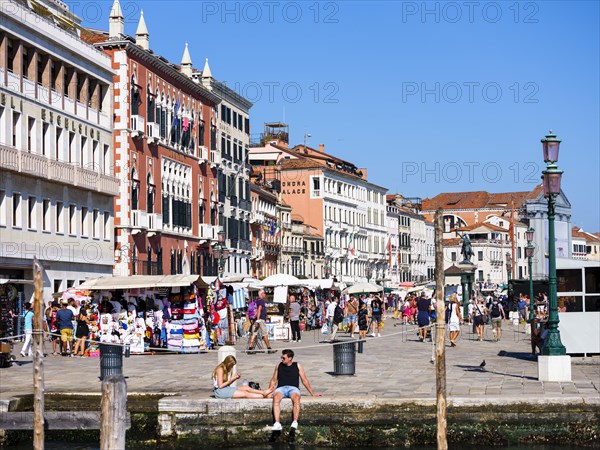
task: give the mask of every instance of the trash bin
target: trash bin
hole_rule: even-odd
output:
[[[122,375],[122,365],[123,351],[122,346],[118,345],[106,344],[101,343],[99,346],[100,350],[100,380],[104,380],[105,377],[112,375]]]
[[[355,363],[356,359],[355,350],[356,352],[355,342],[348,342],[340,344],[333,344],[334,368],[334,375],[355,375]]]

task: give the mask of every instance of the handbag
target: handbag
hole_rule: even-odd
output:
[[[327,324],[328,323],[324,323],[322,327],[321,328],[321,333],[326,335],[329,334],[329,330]]]

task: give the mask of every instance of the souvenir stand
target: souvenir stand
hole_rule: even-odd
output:
[[[204,308],[201,294],[206,291],[207,285],[198,275],[182,275],[144,276],[140,275],[127,277],[105,277],[88,280],[77,288],[93,291],[98,310],[98,320],[92,328],[93,338],[100,342],[123,344],[133,353],[139,354],[161,349],[182,353],[196,353],[207,348],[204,317]]]
[[[5,340],[15,335],[14,328],[14,317],[13,313],[17,296],[17,289],[13,284],[0,282],[0,340],[0,364],[0,368],[9,367],[11,363],[12,358],[11,354],[12,350],[12,340]]]

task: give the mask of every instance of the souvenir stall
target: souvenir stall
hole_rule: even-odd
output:
[[[202,295],[206,295],[208,285],[197,275],[169,275],[161,276],[106,277],[89,280],[79,286],[78,290],[89,290],[93,292],[94,301],[97,305],[98,317],[96,324],[92,328],[92,338],[100,342],[121,344],[128,348],[131,353],[139,354],[161,349],[182,353],[196,353],[207,348]]]
[[[18,294],[17,289],[13,284],[7,283],[0,283],[0,340],[0,364],[0,368],[9,367],[11,363],[12,358],[11,354],[12,350],[12,340],[7,340],[16,334],[14,330],[14,309]]]

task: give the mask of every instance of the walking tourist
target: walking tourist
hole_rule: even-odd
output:
[[[293,442],[298,425],[300,410],[300,400],[301,396],[299,388],[300,380],[311,396],[322,396],[314,392],[311,386],[302,366],[298,363],[293,361],[294,356],[294,352],[289,349],[282,350],[281,362],[276,365],[272,379],[270,381],[269,389],[275,389],[273,395],[273,413],[275,422],[273,426],[271,440],[274,441],[281,432],[282,428],[280,421],[280,403],[283,398],[290,398],[293,404],[292,419],[293,419],[290,430],[289,439]]]
[[[296,300],[294,295],[289,295],[289,312],[290,324],[292,335],[292,342],[301,342],[300,317],[301,309],[301,305]]]
[[[32,304],[28,302],[24,304],[25,311],[23,314],[24,318],[24,322],[25,340],[21,353],[20,353],[23,357],[32,355],[32,344],[33,320],[34,314],[32,308]]]
[[[375,296],[371,303],[372,327],[372,332],[371,337],[381,337],[380,331],[380,327],[382,320],[383,304],[381,300],[378,296]]]
[[[417,302],[417,321],[419,329],[419,339],[422,343],[425,340],[430,323],[431,300],[427,298],[425,292],[422,292]]]
[[[358,310],[358,299],[355,297],[351,297],[346,303],[346,318],[348,322],[348,331],[350,332],[351,338],[354,338],[354,329],[356,325],[357,316]]]
[[[72,321],[74,317],[73,312],[69,309],[67,309],[68,301],[66,300],[62,300],[61,305],[62,305],[61,309],[57,312],[58,330],[61,337],[61,354],[64,356],[72,356],[71,352],[72,348],[73,334],[73,326]]]
[[[358,319],[359,335],[360,339],[366,339],[368,328],[368,309],[366,303],[361,301],[360,304],[360,308],[357,315]]]
[[[463,319],[461,314],[456,295],[452,294],[450,297],[450,303],[447,308],[450,310],[450,316],[448,325],[450,342],[451,346],[454,347],[456,346],[456,341],[460,333],[460,325]]]
[[[500,303],[497,298],[494,298],[491,306],[490,311],[492,330],[494,337],[496,341],[500,341],[502,333],[502,320],[506,319],[506,317],[503,306]]]
[[[233,371],[234,367],[237,363],[236,358],[229,354],[213,371],[213,391],[216,398],[220,399],[243,398],[251,398],[256,399],[268,397],[273,391],[273,388],[262,390],[253,389],[248,386],[244,386],[236,387],[231,384],[241,377],[240,373],[233,375]]]
[[[268,337],[267,329],[266,327],[267,313],[265,300],[266,296],[266,292],[261,289],[258,294],[258,298],[256,301],[257,309],[256,314],[257,320],[256,318],[255,324],[252,329],[252,334],[249,345],[249,349],[252,349],[255,341],[259,332],[261,333],[266,345],[268,350],[271,350],[271,346]]]
[[[479,341],[483,341],[484,327],[487,320],[487,308],[485,307],[483,298],[479,298],[475,306],[474,313],[474,321],[475,331],[477,334]]]
[[[77,318],[77,326],[75,336],[77,340],[75,344],[73,352],[74,356],[78,356],[83,358],[85,356],[86,344],[87,339],[89,336],[89,324],[90,324],[85,307],[81,307],[80,312]]]

